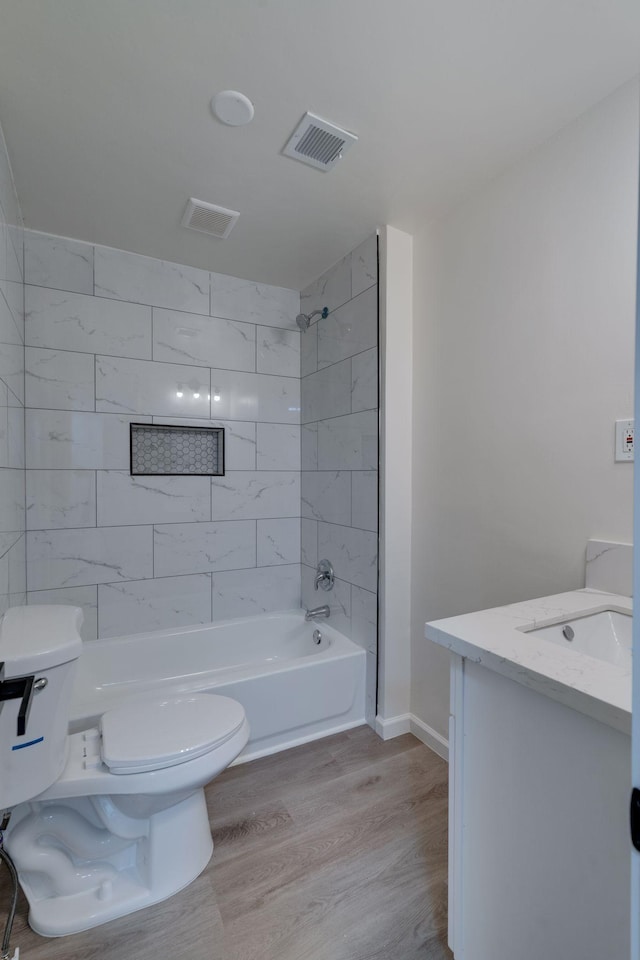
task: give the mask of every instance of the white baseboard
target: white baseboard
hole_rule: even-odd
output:
[[[387,719],[382,718],[380,715],[376,716],[376,731],[382,740],[388,740],[409,732],[410,728],[411,714],[405,714]]]
[[[375,730],[383,740],[388,740],[406,733],[410,732],[418,739],[444,760],[448,761],[449,747],[448,740],[413,714],[409,713],[386,719],[377,715]]]
[[[411,715],[410,722],[410,732],[414,734],[420,741],[431,749],[439,756],[443,759],[448,762],[449,752],[449,741],[431,727],[422,721],[414,715]]]

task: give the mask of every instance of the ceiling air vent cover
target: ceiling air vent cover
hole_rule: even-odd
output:
[[[182,226],[220,238],[226,239],[240,216],[239,212],[231,210],[206,202],[191,198],[188,202],[182,221]]]
[[[339,127],[324,120],[311,113],[307,112],[283,150],[284,155],[291,157],[323,171],[327,171],[333,168],[348,148],[358,140],[357,136],[344,130]]]

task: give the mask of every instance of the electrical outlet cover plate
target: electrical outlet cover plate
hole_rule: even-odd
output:
[[[615,462],[634,461],[634,419],[620,420],[615,422]]]

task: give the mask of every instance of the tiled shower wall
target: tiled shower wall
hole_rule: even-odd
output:
[[[0,615],[10,606],[24,603],[26,590],[25,565],[24,383],[23,241],[22,220],[18,201],[14,188],[4,140],[0,129]]]
[[[27,581],[29,603],[75,603],[85,610],[85,638],[105,637],[300,606],[300,335],[294,320],[299,310],[299,293],[111,249],[25,231],[27,505]],[[226,441],[225,477],[130,477],[129,472],[129,422],[224,425]]]
[[[377,236],[373,236],[301,293],[301,309],[306,313],[328,306],[329,317],[318,320],[301,337],[302,472],[302,598],[306,607],[330,602],[332,624],[367,650],[367,721],[374,722],[376,708],[378,552],[378,275]],[[332,562],[337,580],[333,592],[314,591],[313,580],[315,564],[325,558]]]

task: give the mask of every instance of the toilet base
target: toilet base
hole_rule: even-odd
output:
[[[109,829],[110,798],[83,798],[27,803],[16,808],[6,845],[16,863],[20,882],[29,904],[29,924],[36,933],[48,937],[56,937],[79,932],[131,913],[168,898],[191,883],[204,870],[211,857],[213,848],[203,788],[199,788],[177,803],[146,818],[134,819],[113,808],[113,829]]]

